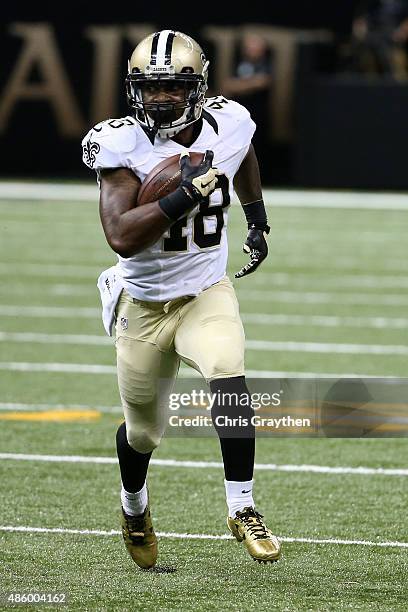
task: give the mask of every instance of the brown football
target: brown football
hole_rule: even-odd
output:
[[[172,192],[179,186],[181,179],[181,172],[179,160],[181,155],[177,154],[165,159],[154,167],[148,174],[142,183],[138,193],[137,205],[141,205],[158,200]],[[190,152],[190,160],[193,165],[197,165],[203,160],[204,153]]]

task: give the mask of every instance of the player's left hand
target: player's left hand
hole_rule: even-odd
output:
[[[269,228],[262,230],[254,227],[250,227],[246,240],[243,246],[243,252],[250,255],[250,262],[241,268],[241,270],[235,274],[235,278],[240,278],[255,271],[262,262],[268,256],[268,246],[265,238],[265,234],[269,233]]]

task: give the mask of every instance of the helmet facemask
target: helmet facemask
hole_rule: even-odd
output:
[[[207,88],[203,77],[195,74],[165,75],[156,75],[149,77],[135,73],[130,73],[126,80],[127,97],[129,105],[134,109],[136,120],[146,129],[155,133],[161,138],[170,138],[186,127],[200,118]],[[153,101],[147,101],[143,90],[154,83],[164,88],[169,87],[177,82],[184,91],[184,96],[178,103],[170,100],[157,102]]]

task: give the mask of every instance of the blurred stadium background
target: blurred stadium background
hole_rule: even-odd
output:
[[[127,557],[118,535],[118,470],[115,464],[114,435],[121,416],[114,374],[115,352],[101,325],[96,277],[115,260],[100,229],[95,180],[81,163],[81,138],[96,121],[127,114],[123,83],[128,55],[138,41],[154,29],[173,28],[188,32],[204,46],[211,61],[210,94],[220,93],[233,75],[243,37],[250,32],[266,39],[270,64],[268,87],[247,99],[260,123],[257,144],[271,226],[270,256],[257,274],[236,284],[248,341],[247,368],[252,377],[333,375],[406,376],[408,316],[407,248],[408,208],[406,159],[408,82],[399,55],[398,70],[382,74],[353,68],[353,24],[359,9],[357,1],[315,2],[312,10],[289,0],[266,7],[251,2],[251,12],[199,4],[179,18],[164,2],[123,13],[88,15],[86,6],[75,21],[63,6],[58,14],[38,14],[33,7],[18,16],[7,11],[1,27],[0,126],[2,149],[0,192],[1,229],[0,360],[0,466],[2,563],[0,597],[13,593],[66,593],[72,609],[127,610],[405,609],[408,537],[406,522],[407,445],[404,439],[261,439],[257,448],[257,499],[268,520],[285,542],[285,559],[272,569],[251,564],[244,551],[225,539],[223,483],[216,440],[167,438],[155,455],[150,484],[157,530],[162,533],[160,565],[156,572],[137,572]],[[242,266],[243,219],[239,206],[231,207],[229,273]]]

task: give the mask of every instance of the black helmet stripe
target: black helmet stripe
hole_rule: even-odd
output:
[[[170,65],[171,63],[171,57],[173,42],[175,36],[175,32],[170,32],[167,39],[165,53],[165,59],[164,64],[166,65]]]
[[[171,65],[171,58],[174,36],[175,38],[175,32],[170,30],[164,30],[154,34],[152,41],[151,55],[150,64],[156,66],[157,64],[166,65]]]
[[[156,32],[153,37],[152,43],[151,54],[150,64],[152,65],[156,65],[157,51],[159,38],[161,33],[160,32]]]

